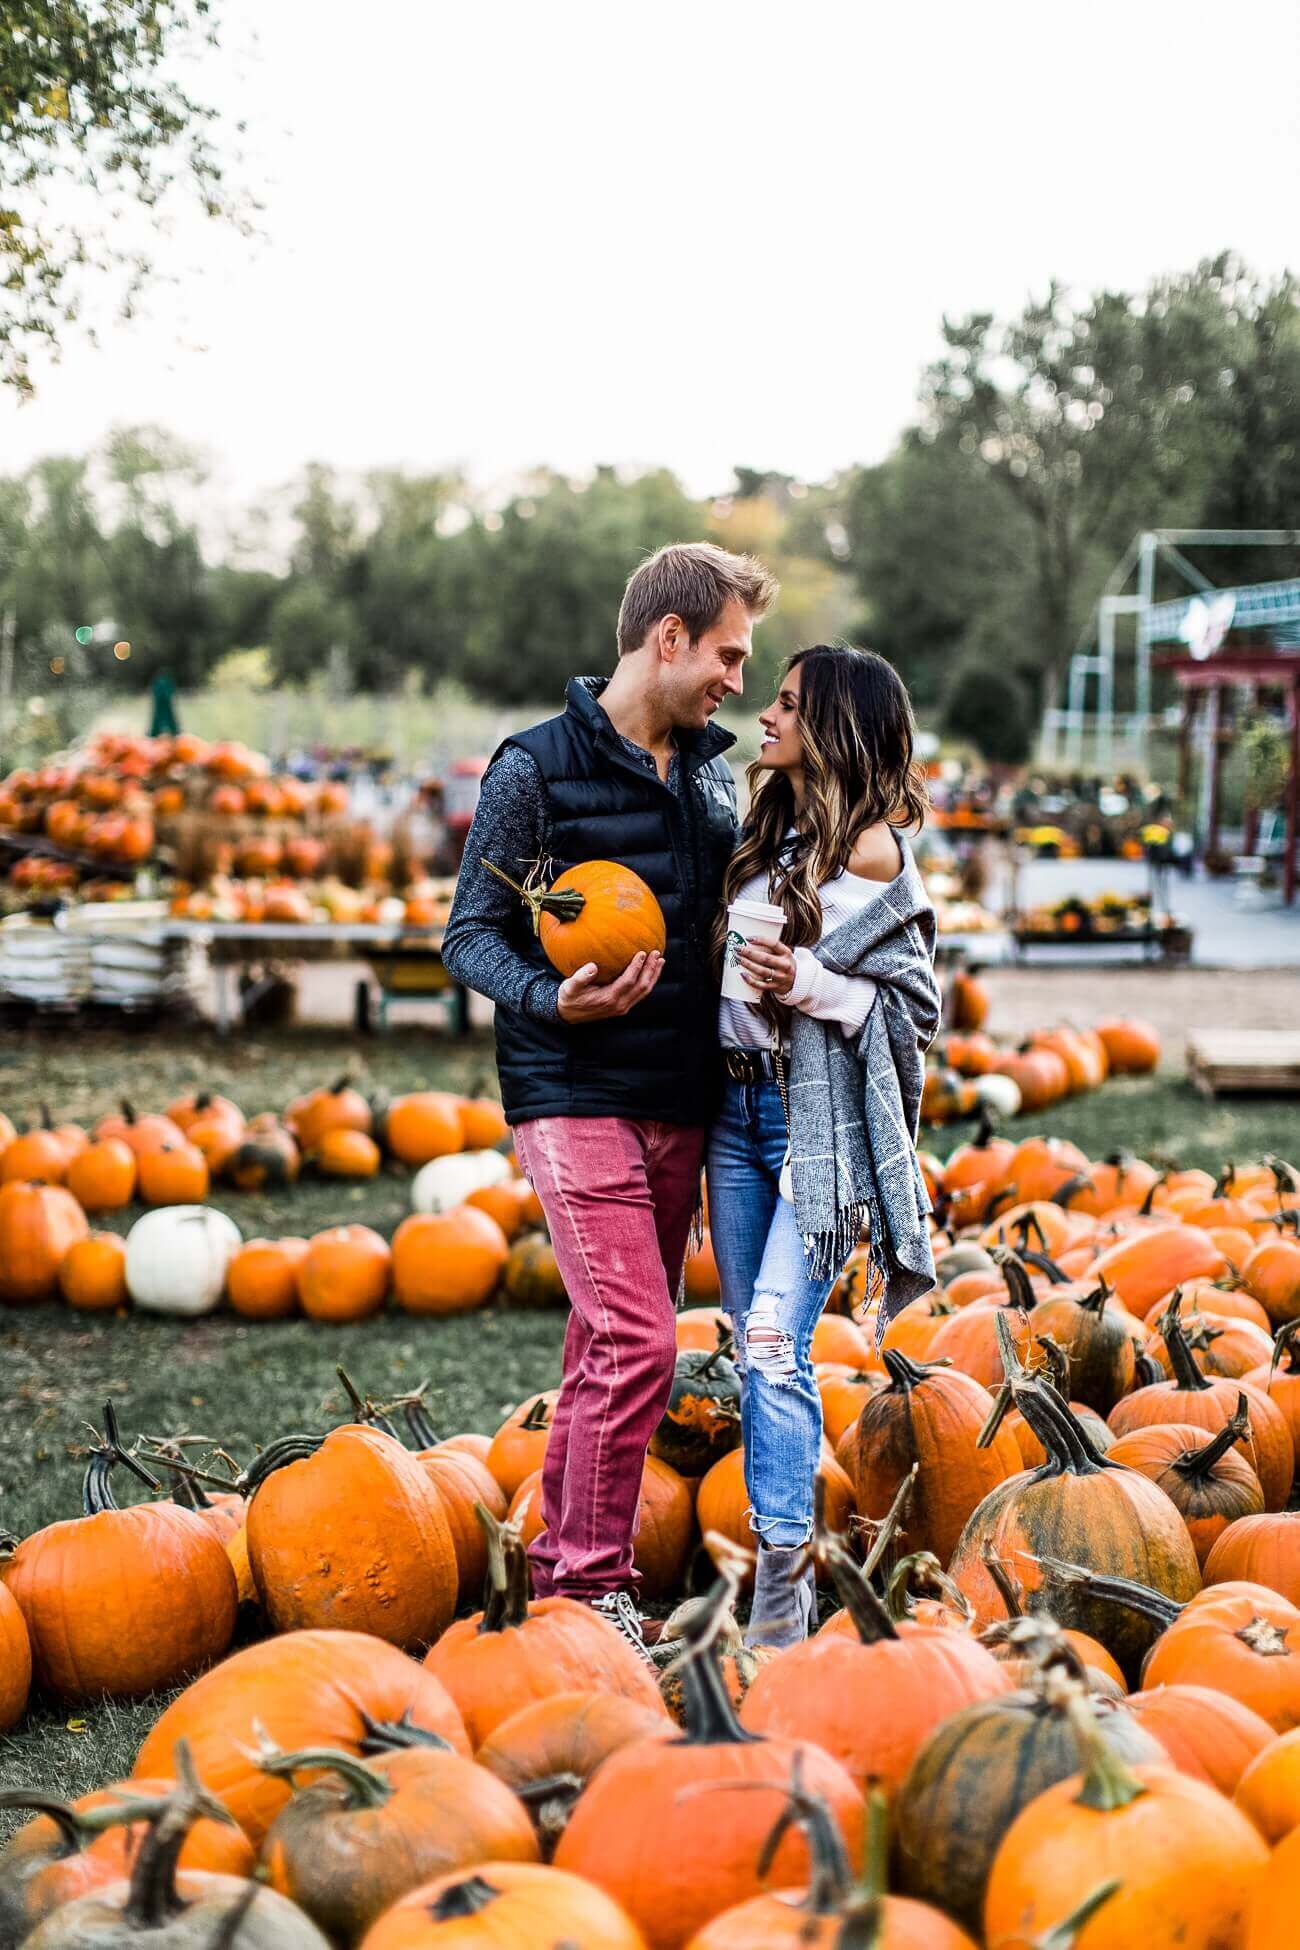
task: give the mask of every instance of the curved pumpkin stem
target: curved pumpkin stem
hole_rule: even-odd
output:
[[[544,891],[533,883],[532,875],[524,884],[520,884],[489,860],[482,858],[481,865],[518,895],[529,913],[535,935],[539,932],[541,913],[547,912],[566,922],[576,921],[582,914],[587,898],[576,888],[553,891]]]
[[[990,1250],[990,1256],[1001,1272],[1009,1296],[1002,1305],[1016,1308],[1028,1314],[1036,1304],[1036,1298],[1024,1263],[1019,1253],[1004,1245],[994,1245]]]
[[[1013,1621],[1025,1616],[1023,1585],[1010,1566],[998,1551],[991,1536],[986,1536],[981,1547],[981,1558],[1007,1613],[1007,1619]]]
[[[1297,1372],[1300,1367],[1300,1361],[1297,1356],[1297,1341],[1300,1336],[1300,1318],[1286,1323],[1278,1329],[1274,1337],[1269,1377],[1270,1381],[1285,1357],[1287,1373]]]
[[[1043,1351],[1043,1374],[1047,1384],[1052,1388],[1060,1400],[1069,1403],[1069,1355],[1053,1335],[1035,1336],[1035,1345]]]
[[[1135,1357],[1135,1389],[1161,1383],[1168,1379],[1161,1365],[1149,1351],[1145,1343],[1134,1336],[1131,1341]]]
[[[162,1485],[133,1455],[123,1448],[116,1413],[112,1401],[107,1401],[104,1408],[104,1434],[90,1454],[83,1481],[83,1513],[89,1516],[115,1511],[118,1507],[112,1492],[110,1474],[114,1467],[123,1466],[155,1492],[161,1491]]]
[[[343,1751],[325,1748],[309,1748],[285,1753],[262,1734],[256,1754],[256,1764],[263,1773],[294,1783],[296,1773],[310,1770],[337,1775],[345,1790],[345,1805],[351,1809],[377,1809],[391,1799],[394,1792],[392,1785],[364,1760]]]
[[[0,1789],[0,1810],[27,1811],[45,1816],[54,1822],[59,1832],[60,1858],[81,1852],[91,1832],[80,1815],[66,1802],[40,1789]]]
[[[1172,1465],[1182,1475],[1192,1480],[1203,1481],[1209,1477],[1215,1466],[1238,1441],[1250,1441],[1251,1435],[1247,1398],[1239,1392],[1235,1412],[1214,1437],[1199,1447],[1185,1452]]]
[[[922,1597],[936,1598],[957,1612],[968,1626],[974,1619],[974,1608],[959,1587],[943,1570],[933,1552],[920,1551],[903,1558],[894,1569],[887,1588],[886,1601],[890,1615],[897,1623],[912,1617],[911,1599]]]
[[[1086,1567],[1043,1553],[1031,1554],[1032,1560],[1061,1580],[1081,1588],[1088,1596],[1122,1606],[1158,1623],[1166,1629],[1187,1609],[1183,1604],[1137,1581],[1097,1573]]]
[[[450,1743],[441,1736],[414,1723],[409,1707],[398,1721],[378,1721],[362,1708],[360,1715],[364,1729],[364,1736],[358,1744],[362,1757],[377,1757],[400,1750],[430,1748],[447,1752],[454,1751]]]
[[[157,1806],[136,1852],[122,1918],[140,1930],[158,1929],[185,1908],[176,1886],[176,1868],[181,1849],[196,1821],[204,1817],[235,1826],[229,1811],[199,1784],[187,1741],[177,1740],[174,1751],[177,1787]],[[123,1821],[139,1820],[140,1814],[127,1802],[119,1814]]]
[[[1026,1248],[1021,1251],[1020,1257],[1024,1263],[1044,1273],[1052,1285],[1070,1284],[1070,1277],[1055,1260],[1045,1252],[1040,1252]]]
[[[1156,1193],[1167,1181],[1170,1174],[1167,1169],[1161,1169],[1157,1174],[1145,1195],[1139,1207],[1139,1216],[1151,1216],[1154,1209],[1153,1201]]]
[[[1052,1202],[1068,1212],[1072,1198],[1085,1190],[1096,1190],[1095,1182],[1087,1172],[1080,1172],[1067,1179],[1052,1195]]]
[[[1101,1909],[1123,1886],[1120,1878],[1113,1878],[1100,1885],[1073,1911],[1044,1935],[1034,1939],[1025,1950],[1074,1950],[1080,1935],[1086,1926]]]
[[[464,1919],[480,1914],[499,1898],[502,1890],[477,1873],[473,1873],[443,1890],[429,1906],[429,1912],[435,1923]]]
[[[811,1865],[807,1889],[798,1907],[812,1920],[841,1914],[851,1891],[851,1868],[840,1829],[825,1799],[806,1790],[803,1784],[803,1756],[796,1751],[782,1809],[760,1852],[757,1869],[760,1880],[766,1880],[783,1841],[792,1828],[803,1832]]]
[[[1293,1165],[1276,1154],[1265,1153],[1262,1162],[1272,1173],[1279,1196],[1300,1191],[1300,1174]]]
[[[245,1496],[251,1496],[260,1485],[278,1469],[313,1456],[323,1444],[325,1437],[301,1434],[281,1437],[267,1446],[232,1487]]]

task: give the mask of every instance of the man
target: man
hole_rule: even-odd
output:
[[[706,1129],[714,1109],[719,1066],[711,937],[736,826],[734,782],[721,755],[734,740],[711,720],[728,695],[740,695],[755,623],[774,602],[778,585],[757,562],[704,543],[663,548],[633,572],[619,611],[615,675],[570,681],[565,712],[505,742],[486,774],[442,951],[452,976],[494,999],[501,1093],[521,1164],[542,1203],[572,1310],[565,1341],[563,1382],[543,1472],[542,1513],[547,1527],[531,1551],[535,1591],[588,1601],[644,1651],[631,1557],[647,1445],[667,1405],[675,1361],[675,1298],[698,1191]],[[547,878],[590,858],[615,860],[638,872],[657,896],[667,925],[665,951],[637,956],[618,980],[602,984],[590,964],[563,982],[546,959],[518,898],[481,864],[487,859],[517,879],[540,862]]]

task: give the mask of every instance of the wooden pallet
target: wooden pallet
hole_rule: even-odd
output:
[[[1300,1094],[1300,1032],[1205,1030],[1189,1035],[1186,1048],[1188,1078],[1205,1096],[1241,1092],[1282,1095]]]

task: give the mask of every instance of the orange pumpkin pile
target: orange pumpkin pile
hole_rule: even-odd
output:
[[[1300,1180],[1283,1162],[1164,1172],[1134,1157],[1093,1160],[1066,1140],[979,1134],[942,1163],[924,1153],[939,1284],[877,1335],[865,1246],[853,1258],[812,1342],[825,1425],[814,1549],[824,1619],[807,1644],[784,1651],[744,1648],[729,1613],[751,1544],[734,1371],[708,1246],[693,1258],[674,1389],[643,1478],[636,1560],[643,1593],[673,1604],[656,1673],[584,1605],[530,1596],[521,1546],[538,1532],[555,1394],[529,1396],[490,1434],[440,1437],[419,1394],[376,1405],[355,1390],[342,1427],[273,1436],[240,1477],[215,1463],[187,1476],[180,1449],[123,1446],[111,1414],[87,1475],[85,1508],[0,1555],[0,1727],[20,1721],[30,1696],[74,1702],[182,1684],[137,1757],[129,1851],[79,1806],[54,1831],[29,1825],[0,1858],[0,1908],[17,1899],[54,1944],[61,1905],[131,1903],[107,1872],[137,1865],[181,1805],[193,1813],[180,1887],[211,1842],[215,1808],[234,1816],[230,1904],[260,1877],[292,1926],[374,1950],[440,1940],[546,1942],[693,1950],[873,1939],[954,1950],[1075,1940],[1086,1950],[1266,1950],[1285,1941],[1300,1888],[1300,1543],[1291,1511],[1300,1427]],[[417,1212],[389,1244],[362,1224],[240,1247],[226,1275],[230,1304],[247,1317],[362,1318],[389,1294],[414,1311],[455,1312],[511,1266],[519,1295],[548,1290],[538,1236],[506,1230],[526,1195],[500,1176],[462,1201]],[[119,1270],[64,1185],[0,1187],[0,1255],[8,1223],[22,1280],[111,1295]],[[380,1132],[349,1085],[310,1093],[287,1113],[305,1149]],[[460,1162],[445,1103],[409,1100],[387,1116],[407,1151],[440,1144],[439,1167]],[[119,1561],[129,1561],[151,1624],[144,1636],[100,1633]],[[172,1143],[164,1121],[124,1115],[94,1140],[140,1160]],[[111,1469],[150,1472],[155,1496],[119,1511],[107,1480]],[[221,1105],[180,1102],[165,1113],[186,1144]],[[688,1594],[712,1558],[724,1577],[713,1607]],[[38,1135],[42,1152],[88,1153],[51,1121]],[[491,1113],[474,1106],[461,1136],[492,1137]]]
[[[1152,1025],[1133,1019],[1106,1020],[1089,1029],[1064,1026],[1031,1031],[1013,1046],[1001,1046],[981,1027],[986,1004],[981,985],[968,976],[959,978],[954,1029],[935,1044],[926,1075],[922,1107],[923,1121],[937,1125],[977,1114],[983,1105],[999,1117],[1039,1113],[1068,1098],[1097,1088],[1111,1076],[1146,1074],[1158,1068],[1161,1040]]]

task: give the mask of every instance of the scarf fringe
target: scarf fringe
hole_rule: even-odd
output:
[[[838,1207],[833,1229],[806,1235],[804,1240],[806,1264],[811,1279],[820,1282],[838,1278],[861,1236],[864,1225],[870,1217],[869,1202]],[[876,1263],[873,1249],[872,1264]]]

